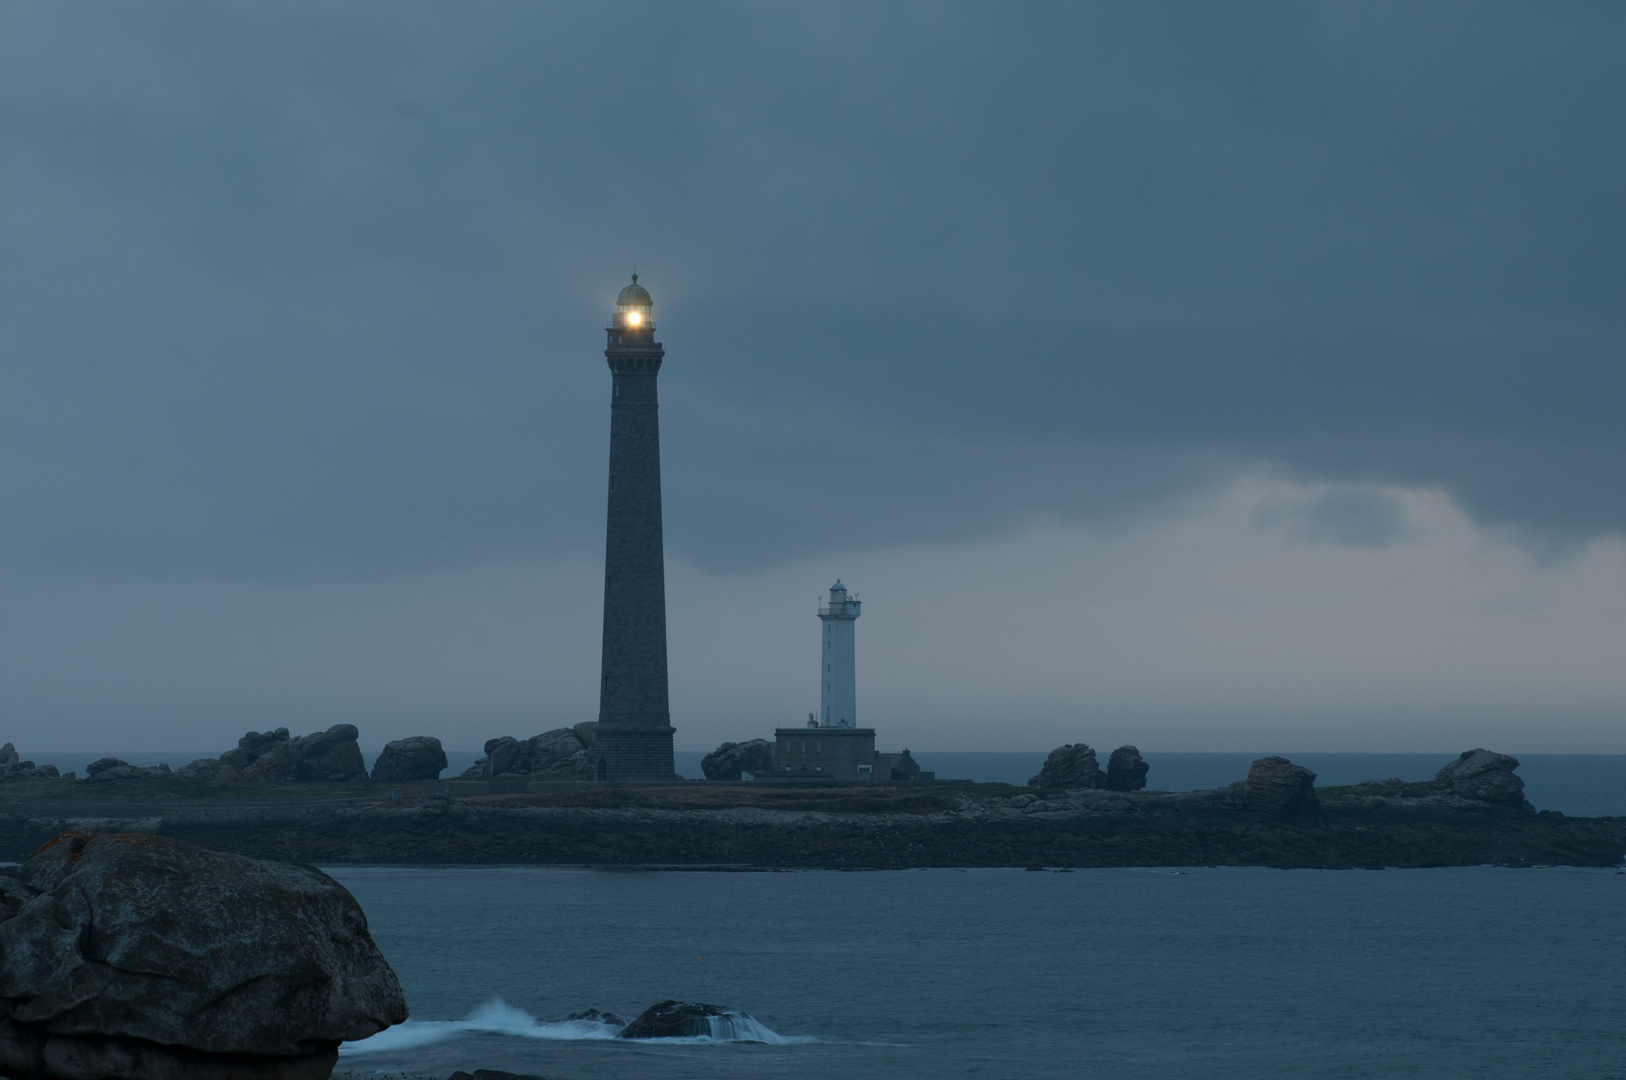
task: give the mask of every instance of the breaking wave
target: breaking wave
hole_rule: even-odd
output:
[[[437,1043],[469,1034],[495,1034],[535,1039],[573,1041],[613,1039],[622,1028],[618,1024],[584,1020],[543,1021],[497,998],[474,1009],[462,1021],[410,1020],[363,1040],[342,1043],[339,1051],[343,1055],[406,1050]],[[708,1036],[648,1040],[671,1045],[743,1042],[783,1045],[815,1041],[811,1038],[783,1037],[753,1018],[740,1012],[707,1018],[712,1033]]]

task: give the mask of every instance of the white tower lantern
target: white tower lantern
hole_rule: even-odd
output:
[[[818,719],[820,726],[857,728],[855,674],[855,621],[860,615],[860,601],[848,598],[847,588],[839,580],[829,590],[828,603],[819,608],[818,615],[823,624],[821,666],[821,712]]]

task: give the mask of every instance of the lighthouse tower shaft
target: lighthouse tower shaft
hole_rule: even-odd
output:
[[[821,710],[818,720],[821,727],[857,727],[855,663],[855,623],[860,614],[860,601],[849,599],[845,588],[838,579],[830,591],[828,604],[820,607],[818,616],[823,624],[821,660]]]
[[[635,282],[623,291],[608,330],[607,359],[612,376],[611,427],[599,722],[594,745],[600,779],[614,781],[671,780],[675,774],[669,708],[657,379],[665,351],[655,339],[650,298]]]

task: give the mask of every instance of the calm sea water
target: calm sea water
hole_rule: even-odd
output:
[[[1483,868],[1399,871],[1146,870],[689,873],[540,868],[346,868],[329,869],[365,906],[375,938],[401,978],[415,1020],[346,1050],[340,1072],[437,1076],[480,1067],[544,1074],[550,1080],[771,1077],[1112,1078],[1601,1078],[1626,1076],[1626,983],[1619,975],[1626,942],[1626,876],[1608,870]],[[724,1004],[753,1014],[783,1043],[627,1043],[548,1023],[592,1006],[630,1016],[666,997]]]
[[[1243,778],[1253,759],[1277,752],[1317,772],[1320,785],[1328,786],[1395,777],[1409,781],[1429,779],[1455,754],[1335,754],[1265,751],[1254,753],[1147,753],[1150,789],[1174,791],[1215,788]],[[1626,815],[1626,755],[1519,755],[1528,798],[1539,809],[1552,809],[1576,816]],[[940,752],[912,751],[923,768],[936,771],[939,777],[1022,785],[1040,770],[1046,752]],[[23,752],[23,757],[83,774],[86,763],[110,755],[141,766],[167,762],[176,767],[209,753],[184,751],[68,752]],[[675,763],[681,776],[702,779],[700,751],[677,751]],[[443,776],[457,777],[480,756],[478,751],[447,751],[449,766]],[[377,747],[364,753],[369,766],[377,755]]]

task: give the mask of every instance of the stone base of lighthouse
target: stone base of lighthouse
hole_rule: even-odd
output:
[[[623,726],[601,721],[596,730],[593,749],[598,761],[597,779],[610,782],[670,781],[676,778],[673,750],[674,727]]]

